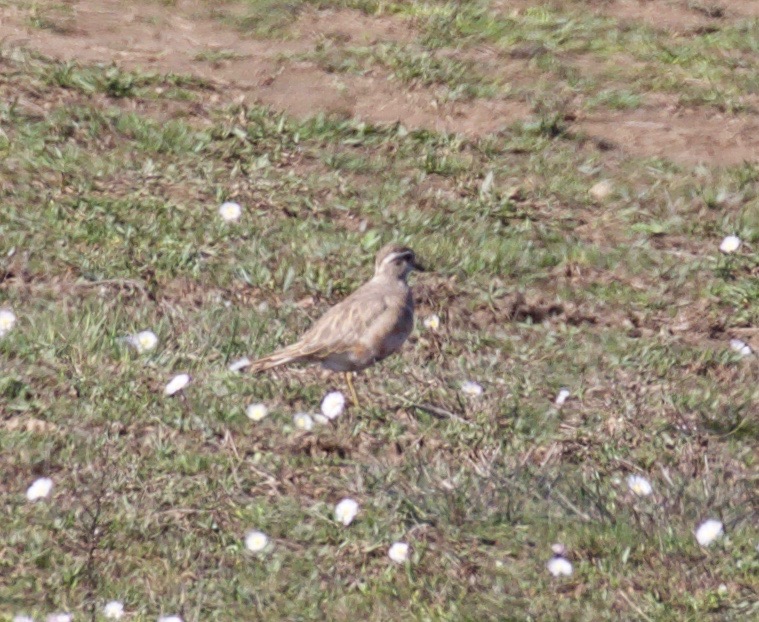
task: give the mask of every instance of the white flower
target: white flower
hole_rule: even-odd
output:
[[[110,619],[115,619],[117,620],[123,617],[124,613],[124,608],[123,604],[119,601],[109,601],[105,606],[103,610],[103,614],[105,618]]]
[[[247,357],[245,357],[235,361],[229,365],[228,369],[233,372],[240,371],[251,364],[251,360]]]
[[[561,557],[565,554],[566,550],[566,546],[562,543],[555,543],[551,545],[551,549],[554,554],[554,556]]]
[[[158,618],[157,622],[183,622],[182,618],[180,616],[176,615],[170,615],[166,616],[162,616]]]
[[[4,336],[11,331],[15,324],[17,319],[14,313],[9,309],[0,309],[0,337]]]
[[[312,416],[313,419],[315,424],[322,425],[327,425],[330,423],[330,419],[324,415],[323,414],[317,413]]]
[[[308,414],[304,413],[298,413],[294,416],[293,420],[295,427],[301,430],[307,431],[311,431],[314,425],[314,421],[312,417]]]
[[[53,486],[53,481],[49,478],[44,477],[35,480],[27,490],[26,496],[29,501],[35,501],[39,499],[46,498],[52,490]]]
[[[608,180],[602,180],[593,185],[589,190],[591,197],[599,201],[602,201],[608,197],[613,191],[613,184]]]
[[[750,356],[754,352],[749,345],[743,341],[739,339],[730,339],[730,345],[731,349],[736,352],[742,357]]]
[[[34,622],[33,618],[24,614],[17,614],[12,618],[12,622]]]
[[[261,403],[247,405],[246,412],[247,417],[253,421],[257,422],[263,420],[268,414],[268,409],[265,404]]]
[[[739,237],[733,235],[729,235],[724,238],[721,243],[719,249],[722,252],[728,254],[732,253],[738,250],[741,246],[742,242]]]
[[[335,508],[334,514],[337,521],[342,523],[344,526],[348,526],[353,521],[357,514],[359,509],[359,504],[354,500],[350,498],[345,498],[338,503]]]
[[[428,316],[423,320],[423,324],[426,328],[434,331],[438,330],[440,324],[440,320],[439,315],[433,314]]]
[[[708,519],[699,526],[696,531],[696,539],[701,546],[708,546],[723,534],[723,525],[719,520],[713,519]]]
[[[187,374],[179,374],[174,377],[166,386],[164,390],[165,395],[170,396],[175,394],[180,391],[189,384],[190,380],[190,376]]]
[[[127,338],[128,343],[138,351],[136,352],[143,353],[153,350],[158,345],[158,338],[155,333],[149,330],[144,330]]]
[[[46,622],[71,622],[73,619],[73,615],[69,613],[56,613],[47,615]]]
[[[551,558],[547,564],[548,571],[555,577],[564,576],[570,576],[573,571],[573,566],[568,560],[559,556]]]
[[[461,391],[466,395],[474,397],[482,395],[483,389],[481,385],[473,381],[466,381],[461,384]]]
[[[321,411],[324,416],[331,420],[336,418],[343,412],[345,405],[345,397],[340,391],[332,391],[325,396],[321,404]]]
[[[408,560],[410,547],[409,547],[408,543],[402,542],[396,542],[391,545],[388,551],[388,555],[391,560],[397,563],[403,563]]]
[[[565,388],[561,388],[555,400],[555,406],[562,406],[570,396],[571,394],[569,390]]]
[[[261,552],[268,546],[269,540],[265,533],[258,531],[250,531],[245,536],[245,545],[248,550],[255,553]]]
[[[234,202],[226,202],[221,205],[219,209],[219,213],[223,220],[227,222],[232,222],[237,221],[240,217],[242,213],[242,208],[238,203]]]
[[[629,475],[627,479],[627,483],[630,490],[639,496],[649,496],[652,492],[652,487],[649,481],[644,477],[637,475]]]

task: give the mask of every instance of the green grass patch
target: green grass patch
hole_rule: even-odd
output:
[[[0,590],[4,619],[24,610],[38,618],[62,609],[97,620],[106,600],[121,599],[134,621],[177,612],[187,621],[241,618],[387,620],[402,610],[409,619],[724,619],[749,619],[757,613],[756,471],[758,375],[755,359],[738,357],[729,347],[730,330],[755,328],[758,314],[755,166],[688,170],[662,161],[610,160],[565,130],[558,106],[539,106],[536,119],[480,140],[321,116],[299,122],[260,106],[208,106],[201,123],[189,118],[158,119],[149,107],[176,87],[188,102],[209,87],[193,80],[7,56],[0,91],[0,308],[12,308],[19,321],[0,341],[0,449],[3,537]],[[256,356],[292,340],[326,309],[369,277],[375,250],[391,239],[411,244],[433,272],[413,277],[419,316],[440,315],[437,331],[418,325],[404,351],[356,379],[363,406],[308,434],[295,430],[295,412],[316,412],[323,395],[343,382],[310,370],[243,376],[226,371],[228,363],[243,355]],[[594,21],[581,27],[547,12],[529,11],[529,32],[550,36],[558,50],[592,47]],[[464,67],[425,65],[393,48],[409,78],[454,85]],[[566,546],[575,574],[559,580],[544,567],[557,541]],[[706,550],[692,534],[702,519],[722,519],[726,535]],[[345,529],[332,519],[334,504],[347,495],[362,504],[357,521]],[[147,327],[160,337],[157,350],[138,356],[122,339]],[[41,475],[54,479],[53,499],[29,503],[23,493]],[[243,537],[250,528],[267,532],[272,547],[260,557],[245,551]],[[736,255],[724,257],[716,250],[723,235],[735,231],[747,242]],[[241,202],[244,216],[235,224],[221,222],[217,208],[225,199]],[[398,539],[413,546],[408,565],[391,564],[386,549]],[[631,472],[649,478],[655,494],[636,498],[625,482]],[[182,394],[167,399],[162,387],[180,371],[194,378]],[[616,192],[605,202],[592,201],[587,190],[601,178],[611,180]],[[245,405],[266,402],[272,414],[258,424],[246,419]],[[454,33],[490,29],[467,14],[453,23]],[[450,17],[450,5],[427,4],[402,9]],[[25,99],[32,92],[51,102],[44,116]],[[485,387],[479,399],[461,393],[465,379]],[[572,393],[561,409],[553,403],[562,386]]]

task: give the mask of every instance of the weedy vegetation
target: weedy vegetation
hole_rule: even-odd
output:
[[[583,2],[564,2],[510,13],[494,2],[249,2],[215,7],[220,27],[233,25],[245,36],[289,37],[293,14],[336,7],[404,20],[420,34],[416,44],[321,42],[302,56],[336,72],[389,71],[399,88],[436,85],[462,100],[518,98],[531,106],[532,115],[497,132],[475,136],[319,113],[300,120],[264,106],[236,102],[209,78],[52,59],[19,45],[0,47],[0,308],[14,310],[17,324],[0,339],[0,619],[70,610],[79,619],[103,620],[103,604],[119,599],[132,621],[176,613],[186,620],[279,619],[380,620],[748,620],[759,616],[758,444],[759,438],[759,166],[756,159],[730,166],[690,165],[608,149],[572,126],[567,111],[570,91],[579,110],[634,111],[651,92],[667,93],[704,109],[755,116],[757,19],[736,19],[715,30],[672,39],[645,23],[618,28],[614,16],[582,12]],[[390,239],[409,244],[433,271],[413,277],[419,318],[402,354],[368,370],[355,381],[364,404],[307,433],[294,428],[293,414],[316,411],[327,390],[342,389],[341,379],[310,368],[285,370],[253,377],[228,371],[229,363],[288,343],[325,310],[370,276],[373,253]],[[507,80],[471,55],[489,45],[505,60],[526,55],[536,81]],[[698,545],[694,531],[709,517],[722,521],[725,533],[708,547]],[[555,542],[564,545],[572,576],[553,577],[546,568]],[[334,505],[346,496],[359,501],[359,514],[347,528],[333,519]],[[159,337],[156,349],[138,355],[123,339],[147,328]],[[25,490],[40,476],[54,480],[50,497],[30,503]],[[271,539],[262,554],[245,550],[245,533],[258,529]],[[177,373],[191,374],[191,383],[173,398],[163,395],[164,385]],[[243,206],[239,222],[223,222],[217,210],[228,199]],[[411,544],[407,563],[391,562],[387,550],[396,540]],[[653,493],[641,497],[627,487],[630,474],[646,477]],[[238,57],[227,49],[198,53],[197,61],[220,62]],[[255,423],[244,412],[251,403],[265,403],[271,413]],[[733,254],[719,252],[722,237],[735,234],[744,242]],[[28,15],[34,28],[53,28],[36,3]],[[579,53],[597,57],[599,72],[578,71]],[[729,346],[733,337],[755,346],[745,357]],[[484,387],[479,397],[461,391],[466,380]],[[594,197],[588,190],[605,179],[610,192]],[[441,319],[437,329],[421,324],[432,313]],[[565,404],[554,404],[562,387],[571,393]]]

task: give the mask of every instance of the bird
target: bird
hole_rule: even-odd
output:
[[[292,363],[319,363],[327,370],[344,373],[354,406],[358,407],[359,401],[350,374],[365,369],[398,351],[412,332],[414,320],[414,303],[408,277],[412,271],[426,271],[417,259],[413,249],[392,243],[381,248],[376,255],[373,277],[336,305],[332,307],[307,330],[299,340],[251,363],[249,372],[257,373]]]

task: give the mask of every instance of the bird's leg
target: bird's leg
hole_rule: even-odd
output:
[[[353,403],[355,407],[359,407],[359,403],[357,394],[354,387],[352,380],[352,376],[351,372],[345,372],[345,377],[352,397]]]

